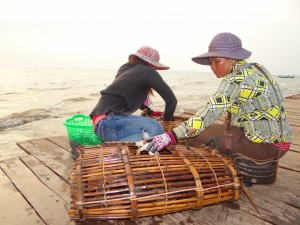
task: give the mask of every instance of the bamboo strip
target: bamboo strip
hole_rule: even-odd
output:
[[[122,149],[122,156],[124,163],[127,177],[128,181],[129,190],[131,199],[131,204],[132,216],[132,220],[135,220],[137,217],[138,216],[137,211],[137,204],[136,200],[134,200],[136,196],[135,191],[135,187],[132,175],[132,171],[131,170],[129,161],[127,153],[125,149]]]

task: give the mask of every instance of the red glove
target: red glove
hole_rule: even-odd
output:
[[[150,117],[158,117],[163,115],[163,112],[157,111],[153,111],[150,115]]]
[[[175,137],[176,135],[174,134],[170,131],[166,132],[168,133],[164,133],[160,135],[155,136],[151,141],[152,142],[147,143],[146,150],[150,153],[148,154],[153,154],[157,151],[160,151],[165,148],[171,145],[177,144],[177,141]]]

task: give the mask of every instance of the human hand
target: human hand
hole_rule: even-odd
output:
[[[163,112],[159,111],[153,111],[150,115],[150,117],[157,117],[158,115],[158,117],[163,115]]]
[[[164,133],[160,135],[155,136],[151,141],[152,142],[147,143],[145,147],[146,151],[148,151],[149,154],[153,154],[158,151],[160,151],[165,148],[171,145],[173,145],[177,143],[176,139],[171,131],[166,132],[168,133]]]

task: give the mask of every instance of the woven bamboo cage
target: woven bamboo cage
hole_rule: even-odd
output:
[[[182,114],[180,115],[175,115],[173,116],[173,120],[171,121],[164,121],[163,122],[162,117],[157,117],[153,119],[155,119],[159,122],[160,122],[163,127],[165,131],[169,131],[178,126],[183,122],[187,120],[188,120],[188,118],[192,115],[186,114]]]
[[[108,144],[92,147],[79,147],[82,155],[76,161],[72,170],[70,181],[71,193],[71,205],[69,211],[70,219],[76,221],[96,221],[112,219],[128,219],[135,220],[140,217],[160,215],[193,209],[199,209],[205,206],[227,201],[234,201],[239,199],[241,192],[241,178],[237,173],[235,169],[228,159],[220,156],[209,149],[188,147],[180,144],[163,151],[158,155],[136,154],[138,147],[128,144]]]

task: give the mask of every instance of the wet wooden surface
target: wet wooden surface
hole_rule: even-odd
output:
[[[23,141],[16,144],[28,154],[20,157],[0,162],[0,212],[0,224],[7,225],[31,225],[35,224],[60,225],[76,224],[69,220],[67,212],[70,203],[69,182],[69,177],[73,163],[67,136],[62,136]],[[288,117],[293,129],[293,139],[291,149],[280,161],[276,183],[269,185],[255,185],[247,189],[261,212],[260,216],[243,194],[239,200],[233,203],[225,203],[204,207],[197,211],[191,210],[159,216],[140,218],[136,221],[124,220],[111,220],[98,223],[85,222],[84,225],[104,224],[123,225],[139,224],[146,225],[180,225],[205,224],[209,225],[222,224],[238,225],[243,224],[269,224],[288,225],[300,224],[300,119],[300,95],[285,98],[285,103],[287,107]]]

